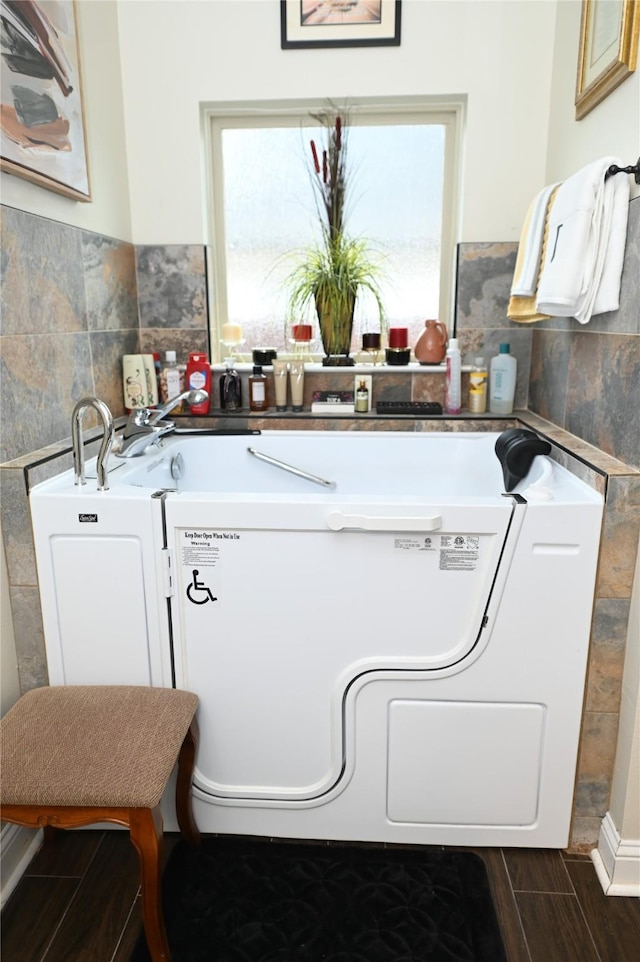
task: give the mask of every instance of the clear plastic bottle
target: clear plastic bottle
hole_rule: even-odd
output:
[[[176,352],[168,349],[165,354],[165,365],[162,371],[160,379],[161,396],[160,399],[163,404],[170,399],[184,392],[184,380],[176,361]],[[184,409],[184,402],[182,402],[171,410],[171,415],[182,413]]]
[[[219,380],[220,400],[220,409],[228,411],[233,411],[242,409],[242,396],[241,379],[239,373],[236,371],[233,358],[225,358],[226,371],[221,376]]]
[[[485,413],[487,405],[487,385],[488,375],[487,368],[484,357],[476,357],[470,374],[469,389],[469,412],[478,414]]]
[[[462,406],[461,397],[461,357],[457,338],[451,338],[446,351],[445,398],[444,411],[449,414],[459,414]]]
[[[491,413],[503,415],[512,413],[514,401],[516,384],[517,360],[510,353],[510,344],[501,342],[499,349],[499,354],[492,358],[490,368],[490,394],[489,407]]]

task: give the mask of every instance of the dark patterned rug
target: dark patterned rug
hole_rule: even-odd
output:
[[[163,880],[165,920],[174,962],[506,962],[483,861],[475,854],[430,848],[414,850],[298,844],[208,836],[196,850],[180,841],[170,856]],[[150,962],[142,936],[133,951],[131,962]]]

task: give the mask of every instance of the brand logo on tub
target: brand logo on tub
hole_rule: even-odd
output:
[[[98,517],[97,513],[79,513],[78,518],[79,522],[84,523],[98,523]]]

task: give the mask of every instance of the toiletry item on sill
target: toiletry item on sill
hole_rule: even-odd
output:
[[[136,354],[134,355],[124,355],[122,360],[124,403],[127,410],[131,410],[152,407],[158,404],[157,384],[153,354]]]
[[[289,366],[287,361],[283,360],[274,359],[272,363],[273,367],[275,402],[277,411],[287,411],[287,398],[288,372]]]
[[[315,391],[312,396],[311,412],[315,414],[321,414],[342,413],[346,414],[355,412],[355,400],[353,391]]]
[[[249,410],[255,412],[262,412],[267,410],[269,405],[268,398],[268,394],[267,379],[262,370],[262,366],[258,364],[254,364],[253,369],[253,373],[248,380],[249,402]]]
[[[517,359],[510,354],[510,344],[501,342],[498,354],[491,359],[490,371],[489,408],[491,413],[503,415],[512,414],[516,387]]]
[[[371,409],[371,400],[372,378],[370,375],[358,375],[355,380],[355,413],[368,413]]]
[[[189,410],[192,415],[205,415],[209,414],[211,390],[211,369],[208,357],[204,352],[190,352],[186,370],[186,390],[204,390],[209,395],[206,400],[200,403],[190,405]]]
[[[161,395],[160,400],[162,404],[170,399],[177,396],[185,391],[185,380],[184,373],[179,369],[176,359],[176,352],[172,350],[168,350],[165,354],[165,365],[161,374],[161,385],[160,383]],[[177,406],[172,409],[172,415],[178,414],[184,412],[184,402],[180,402]]]
[[[445,395],[445,400],[444,409],[447,414],[459,414],[462,406],[461,401],[461,357],[457,338],[450,338],[446,354]]]
[[[220,409],[227,411],[234,411],[242,409],[242,394],[241,379],[239,374],[235,369],[233,358],[226,358],[224,362],[227,370],[221,376],[219,380],[220,398]]]
[[[265,347],[259,347],[252,350],[252,360],[254,365],[267,366],[272,365],[273,360],[277,358],[277,351],[275,348]]]
[[[486,412],[487,402],[487,389],[488,371],[483,357],[476,357],[470,374],[469,387],[469,412],[478,414]]]
[[[291,391],[292,410],[300,413],[303,409],[304,395],[304,361],[300,358],[290,361],[289,372]]]
[[[162,371],[162,366],[161,357],[159,352],[153,352],[154,366],[156,378],[156,392],[158,400],[159,401],[161,395],[160,386],[160,382]]]

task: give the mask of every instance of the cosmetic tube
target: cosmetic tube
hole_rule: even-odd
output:
[[[294,360],[290,362],[290,368],[289,372],[291,388],[292,411],[299,412],[303,410],[304,384],[304,363],[301,361]]]
[[[272,362],[274,379],[276,411],[286,411],[287,407],[287,388],[288,362],[285,360],[280,360],[274,359]]]

